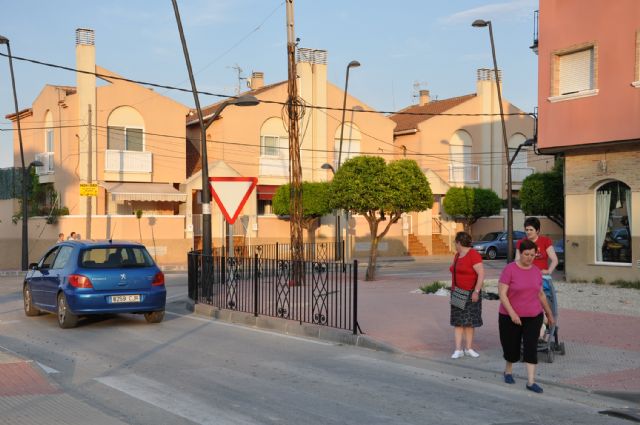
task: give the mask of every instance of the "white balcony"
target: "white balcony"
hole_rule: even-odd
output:
[[[531,167],[512,167],[512,182],[520,183],[523,182],[526,177],[534,173],[535,169]]]
[[[54,152],[43,152],[35,154],[35,160],[40,162],[44,165],[36,167],[36,174],[39,176],[54,174]]]
[[[105,172],[130,173],[152,173],[152,152],[109,150],[105,150]]]
[[[449,182],[458,183],[479,183],[479,165],[449,165]]]

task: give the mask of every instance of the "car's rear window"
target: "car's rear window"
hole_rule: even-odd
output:
[[[102,247],[88,248],[81,253],[80,260],[80,266],[86,268],[116,268],[147,267],[152,266],[154,262],[144,247],[130,246],[110,246],[108,247]]]

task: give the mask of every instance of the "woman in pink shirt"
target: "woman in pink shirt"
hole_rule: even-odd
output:
[[[526,365],[528,381],[526,385],[527,389],[537,393],[543,393],[542,389],[535,381],[535,372],[537,361],[537,340],[543,320],[543,309],[550,326],[554,323],[553,315],[542,288],[542,277],[540,269],[533,265],[537,249],[536,244],[530,240],[523,240],[518,249],[519,255],[516,261],[507,265],[500,275],[498,288],[501,304],[499,310],[499,327],[500,339],[506,364],[504,374],[504,381],[509,384],[515,384],[512,372],[513,363],[520,361],[521,345],[523,349],[523,359]]]

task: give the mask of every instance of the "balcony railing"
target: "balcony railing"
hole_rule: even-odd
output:
[[[535,172],[535,169],[530,167],[512,167],[512,181],[515,182],[523,182],[524,179]]]
[[[152,152],[110,150],[105,150],[105,172],[142,173],[152,173]]]
[[[43,152],[35,154],[35,160],[39,161],[44,165],[36,167],[36,174],[39,176],[45,175],[54,174],[54,152]]]
[[[455,165],[449,165],[449,181],[459,183],[475,183],[479,182],[479,165],[465,165],[461,166]]]
[[[538,52],[538,48],[539,18],[539,10],[535,10],[537,11],[534,11],[534,19],[533,38],[533,42],[530,48],[537,56]]]

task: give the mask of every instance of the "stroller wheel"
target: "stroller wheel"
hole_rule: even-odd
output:
[[[557,343],[558,350],[557,350],[560,354],[564,356],[566,353],[565,344],[566,343],[562,342],[558,344]]]
[[[554,351],[553,351],[550,346],[549,348],[546,352],[546,362],[549,363],[553,363],[554,359]]]

